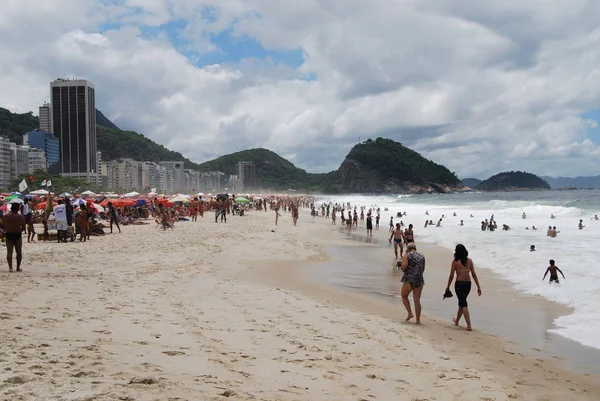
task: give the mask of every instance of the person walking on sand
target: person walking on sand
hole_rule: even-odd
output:
[[[558,284],[559,284],[559,280],[557,272],[560,272],[564,280],[566,278],[565,277],[562,271],[555,264],[555,262],[552,258],[549,262],[550,266],[549,265],[543,277],[542,281],[544,281],[548,273],[550,273],[549,285],[550,284],[554,282]]]
[[[390,244],[393,238],[394,240],[394,251],[396,259],[398,259],[399,258],[398,253],[398,248],[400,248],[400,257],[402,257],[403,251],[403,232],[400,223],[396,223],[396,227],[392,232],[389,239]]]
[[[452,320],[457,327],[463,315],[467,324],[466,330],[471,332],[472,328],[468,307],[467,298],[471,289],[471,275],[477,286],[479,297],[482,293],[481,288],[472,260],[468,256],[468,251],[464,245],[458,244],[455,249],[454,258],[451,265],[451,270],[446,291],[448,292],[456,273],[455,291],[458,301],[458,310],[456,318]]]
[[[22,252],[22,234],[26,229],[26,220],[24,216],[19,213],[20,206],[17,202],[10,204],[10,212],[3,215],[2,217],[5,233],[5,239],[7,254],[7,260],[9,268],[9,272],[13,272],[13,250],[16,252],[17,272],[21,272]]]
[[[111,203],[113,202],[108,202],[107,206],[108,216],[109,214],[110,233],[113,233],[113,224],[116,225],[116,226],[119,231],[121,234],[121,230],[119,224],[119,216],[117,210],[113,204]]]
[[[420,299],[425,282],[423,276],[425,268],[425,257],[421,253],[417,252],[416,245],[411,241],[407,246],[407,251],[398,263],[399,268],[404,272],[401,280],[402,284],[401,295],[403,303],[408,313],[407,317],[404,321],[409,322],[413,317],[410,301],[408,297],[412,291],[414,300],[415,308],[416,324],[420,324],[421,310],[421,306]]]

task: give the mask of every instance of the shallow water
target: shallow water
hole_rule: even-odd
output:
[[[452,250],[457,243],[464,243],[475,262],[480,268],[493,270],[512,283],[517,290],[525,294],[536,295],[572,308],[572,313],[557,318],[553,331],[565,337],[589,346],[600,349],[600,277],[600,270],[597,266],[597,249],[600,244],[600,220],[592,220],[593,216],[600,213],[600,190],[583,191],[547,191],[504,193],[471,193],[438,195],[378,196],[351,195],[339,197],[324,197],[322,200],[381,209],[381,223],[386,232],[390,216],[397,222],[396,213],[405,211],[409,214],[401,219],[405,224],[414,223],[417,242],[435,244]],[[556,264],[564,271],[566,278],[560,285],[551,285],[541,280],[551,258],[556,260]],[[493,216],[501,229],[503,223],[511,227],[510,231],[481,232],[480,222]],[[425,219],[436,221],[443,216],[442,228],[424,227]],[[546,231],[549,225],[555,226],[560,231],[557,238],[546,237]],[[580,218],[586,227],[581,231],[577,226]],[[537,252],[529,252],[530,245],[536,245]],[[524,211],[527,218],[521,219]],[[550,219],[552,213],[557,219]],[[462,219],[465,226],[459,226]],[[358,227],[364,229],[364,224]]]
[[[522,352],[533,353],[532,349],[537,349],[550,356],[566,359],[570,367],[588,372],[600,372],[600,351],[594,348],[585,346],[550,331],[556,328],[554,321],[564,309],[540,297],[520,295],[496,277],[488,278],[491,273],[480,272],[480,279],[485,295],[479,298],[473,289],[469,297],[469,306],[474,328],[519,344]],[[332,260],[308,266],[306,270],[309,279],[348,291],[381,299],[396,304],[402,317],[406,312],[400,300],[400,280],[402,273],[394,268],[393,249],[386,240],[387,229],[374,232],[374,238],[367,239],[362,228],[349,233],[343,228],[339,232],[349,240],[361,242],[366,246],[331,247],[327,250]],[[425,273],[426,284],[422,295],[423,319],[425,325],[427,315],[450,321],[456,313],[457,308],[456,297],[442,300],[442,295],[448,279],[449,266],[433,266],[434,263],[443,263],[430,258]],[[491,283],[503,284],[496,286]]]

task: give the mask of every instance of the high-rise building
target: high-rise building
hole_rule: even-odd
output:
[[[0,189],[8,190],[12,180],[11,167],[11,142],[5,137],[0,137]]]
[[[93,84],[86,80],[79,80],[57,79],[51,83],[51,92],[52,112],[51,125],[53,134],[60,139],[60,171],[62,175],[85,179],[90,182],[97,182],[98,174],[96,131],[95,88]]]
[[[41,106],[39,108],[39,129],[50,133],[52,132],[51,117],[51,105],[46,102]]]
[[[60,147],[58,138],[46,131],[42,130],[34,130],[23,135],[23,144],[35,149],[39,149],[43,150],[45,154],[46,164],[47,164],[45,168],[53,172],[60,172]]]
[[[167,168],[167,186],[165,190],[168,194],[181,193],[186,192],[186,187],[184,167],[184,163],[181,161],[162,161],[158,163],[162,166]]]
[[[242,188],[238,188],[238,191],[244,191],[248,192],[254,190],[256,187],[256,171],[254,163],[245,161],[240,161],[238,164],[238,173],[237,175],[242,184]]]

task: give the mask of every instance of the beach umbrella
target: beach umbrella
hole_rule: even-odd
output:
[[[136,198],[136,202],[135,206],[138,207],[146,205],[147,202],[146,199],[144,199],[138,198],[137,200]]]
[[[13,197],[15,198],[10,199],[8,203],[10,204],[15,203],[23,204],[24,203],[23,199],[17,197]]]
[[[93,196],[97,195],[93,192],[89,190],[85,191],[80,194],[83,196]]]
[[[190,202],[189,198],[183,195],[179,195],[175,197],[170,199],[169,198],[169,202],[174,203],[179,202],[184,203],[188,203]]]
[[[16,192],[12,192],[8,195],[12,196],[16,196],[21,197],[22,195],[22,193],[21,192],[15,191]]]
[[[105,212],[105,208],[100,205],[96,203],[90,202],[89,204],[92,208],[96,209],[98,213],[103,213]]]
[[[81,205],[86,203],[83,199],[77,198],[79,199],[75,199],[71,202],[73,206],[81,206]]]
[[[48,202],[42,202],[38,204],[33,207],[37,210],[42,210],[46,209],[47,203]],[[58,204],[55,202],[51,202],[51,209],[55,206]]]
[[[123,197],[128,198],[132,198],[137,197],[141,194],[140,193],[133,191],[134,192],[130,192],[123,195]]]
[[[235,202],[238,203],[249,203],[249,200],[243,197],[237,197],[236,199],[235,197]]]
[[[59,197],[64,197],[62,198],[68,197],[70,198],[73,195],[67,192],[64,192],[60,194]],[[46,190],[46,194],[48,193]]]

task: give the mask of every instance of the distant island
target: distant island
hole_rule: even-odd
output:
[[[475,189],[483,191],[488,191],[492,192],[497,191],[512,191],[535,190],[550,190],[551,188],[547,182],[541,178],[533,174],[519,171],[511,171],[509,172],[504,172],[494,175],[478,184]]]
[[[474,188],[482,182],[482,180],[475,178],[465,178],[461,180],[463,185],[472,189]]]

